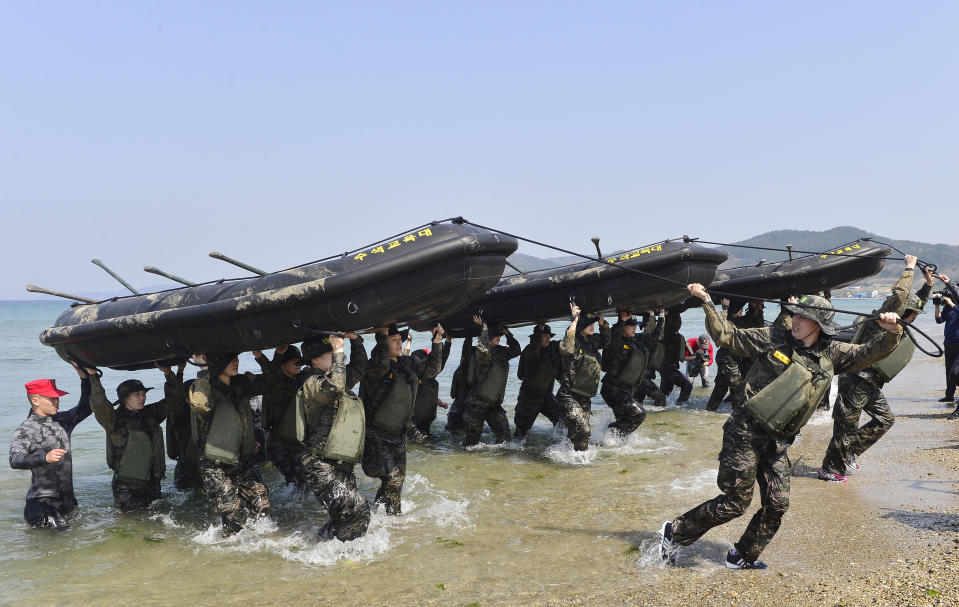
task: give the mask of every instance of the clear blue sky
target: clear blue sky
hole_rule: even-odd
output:
[[[205,255],[217,249],[269,270],[281,268],[358,246],[431,219],[458,215],[589,252],[591,235],[601,235],[607,248],[621,248],[687,233],[715,240],[738,240],[773,228],[819,229],[849,224],[890,237],[955,243],[959,187],[958,66],[959,4],[954,2],[680,3],[452,2],[411,3],[8,2],[0,5],[0,196],[5,219],[0,240],[5,265],[0,298],[24,298],[26,282],[77,292],[111,290],[115,284],[88,260],[101,257],[137,286],[159,282],[140,270],[149,263],[201,281],[237,273]]]

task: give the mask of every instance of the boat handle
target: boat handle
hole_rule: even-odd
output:
[[[358,307],[353,301],[349,301],[347,304],[347,309],[348,313],[352,314],[356,314],[358,311]]]

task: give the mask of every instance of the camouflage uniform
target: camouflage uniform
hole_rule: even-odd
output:
[[[728,391],[730,403],[734,409],[741,406],[745,399],[745,385],[744,378],[752,361],[736,355],[727,348],[719,348],[715,357],[717,372],[712,392],[706,406],[706,410],[716,411]],[[723,309],[722,314],[732,326],[743,329],[752,328],[761,328],[764,324],[762,313],[762,308],[751,306],[749,313],[743,316],[729,316],[729,310]],[[789,314],[784,315],[787,319]],[[754,310],[758,310],[758,314]]]
[[[724,426],[723,448],[720,453],[717,483],[722,494],[687,512],[672,522],[672,539],[679,545],[691,545],[710,529],[742,516],[751,501],[754,485],[758,482],[762,503],[735,547],[748,562],[754,562],[776,533],[789,503],[789,464],[786,450],[792,439],[779,439],[755,423],[744,408],[736,408]],[[808,368],[819,370],[819,356],[829,357],[836,373],[844,373],[865,367],[880,359],[897,346],[901,331],[878,334],[865,345],[850,345],[827,339],[824,333],[815,344],[807,348],[788,331],[773,327],[740,329],[718,314],[712,304],[703,303],[707,329],[714,342],[740,356],[756,357],[746,384],[747,400],[781,375],[784,366],[773,353],[783,352],[793,358],[801,357]],[[815,398],[812,385],[807,383],[810,398]]]
[[[266,457],[283,476],[287,485],[293,485],[303,491],[306,487],[305,473],[300,464],[300,458],[302,454],[302,447],[279,439],[274,433],[294,401],[303,379],[299,376],[289,377],[282,371],[281,354],[275,353],[272,361],[261,354],[256,360],[262,371],[267,383],[262,399],[261,424],[266,433],[265,452]]]
[[[463,413],[466,397],[472,387],[468,381],[468,373],[469,363],[473,355],[472,337],[465,337],[463,341],[460,362],[452,377],[450,396],[453,400],[447,413],[446,431],[453,434],[463,429],[464,425]]]
[[[564,420],[569,438],[575,450],[584,451],[588,449],[588,444],[591,433],[590,421],[591,409],[591,397],[573,393],[570,389],[572,383],[583,364],[586,357],[593,357],[597,362],[596,381],[599,373],[600,351],[608,344],[610,337],[610,327],[604,323],[600,324],[600,333],[584,336],[579,333],[580,324],[572,322],[559,346],[562,359],[562,373],[556,397],[564,416]]]
[[[9,463],[12,469],[31,470],[31,485],[26,495],[24,518],[32,527],[61,527],[67,525],[62,517],[75,509],[77,505],[72,479],[72,460],[71,435],[76,426],[91,414],[89,402],[91,389],[89,379],[82,379],[80,400],[75,408],[65,411],[61,411],[51,416],[40,416],[31,410],[27,418],[22,422],[14,433],[9,452]],[[58,463],[46,463],[46,454],[53,449],[64,449],[66,452]]]
[[[202,479],[200,471],[200,448],[192,441],[191,412],[189,407],[180,407],[169,411],[166,423],[166,440],[167,454],[169,458],[176,460],[174,471],[174,485],[177,489],[184,490],[193,489],[202,487]],[[182,392],[187,395],[190,387],[196,380],[189,380],[183,383]]]
[[[623,384],[617,377],[635,350],[645,353],[648,364],[651,351],[662,339],[665,323],[661,321],[645,324],[646,331],[628,338],[623,335],[624,322],[619,320],[612,328],[610,341],[603,353],[603,367],[606,373],[602,380],[601,395],[615,415],[615,421],[608,426],[624,437],[636,430],[646,418],[646,412],[641,404],[642,398],[636,400],[635,395],[639,385],[644,381],[648,370],[643,370],[639,380],[633,384]]]
[[[112,403],[107,398],[99,377],[94,374],[91,378],[91,395],[90,404],[96,419],[106,432],[107,448],[107,463],[114,471],[118,470],[128,443],[131,430],[142,432],[150,437],[153,448],[153,461],[150,480],[144,483],[120,479],[115,471],[111,485],[116,507],[122,510],[133,510],[146,507],[161,496],[160,482],[165,476],[165,455],[163,435],[160,425],[172,411],[186,408],[182,376],[171,372],[166,375],[164,399],[145,406],[139,411],[130,410],[119,401]]]
[[[344,353],[334,353],[330,369],[324,372],[318,369],[308,369],[304,371],[302,389],[306,419],[305,448],[301,453],[300,462],[308,484],[319,502],[329,512],[329,520],[319,532],[323,539],[337,538],[342,541],[350,541],[366,533],[370,518],[370,505],[357,488],[353,464],[323,458],[322,453],[330,434],[339,404],[339,399],[355,385],[366,371],[367,358],[361,338],[351,341],[351,362],[346,366]]]
[[[381,485],[376,494],[375,502],[384,504],[387,514],[401,514],[401,493],[406,471],[406,434],[409,424],[396,435],[373,424],[377,412],[392,388],[394,381],[405,381],[411,386],[415,400],[415,390],[419,379],[435,378],[442,368],[442,348],[435,344],[425,361],[419,362],[409,356],[399,356],[396,361],[391,360],[386,336],[376,333],[377,344],[373,351],[360,387],[360,397],[364,404],[367,426],[362,468],[368,477],[381,479]]]
[[[662,341],[665,347],[665,352],[660,372],[661,380],[660,389],[664,396],[668,396],[676,385],[680,387],[680,393],[676,403],[683,403],[687,401],[692,391],[692,384],[684,372],[680,371],[680,363],[685,360],[687,345],[686,339],[679,331],[682,325],[681,316],[677,313],[667,317],[665,321],[666,326]]]
[[[554,425],[562,419],[562,411],[553,393],[553,386],[560,371],[561,358],[557,341],[551,341],[544,349],[540,344],[540,335],[533,333],[530,344],[524,348],[520,356],[517,375],[522,381],[514,411],[515,436],[521,438],[528,433],[538,415],[543,414]]]
[[[439,399],[439,383],[435,378],[419,379],[416,397],[416,403],[412,420],[413,427],[409,439],[418,441],[430,439],[431,425],[436,418]],[[451,340],[445,340],[442,347],[442,371],[449,357],[451,348]],[[417,411],[426,411],[426,414],[418,414]],[[425,350],[421,355],[426,356]]]
[[[479,443],[484,422],[488,423],[495,436],[498,443],[506,442],[510,436],[508,420],[501,399],[497,402],[485,399],[479,395],[479,389],[483,387],[488,375],[495,365],[502,371],[502,387],[505,388],[509,367],[509,360],[522,354],[520,345],[512,334],[506,334],[507,346],[491,346],[488,329],[484,326],[475,349],[471,363],[471,382],[473,386],[464,403],[465,435],[462,446],[471,446]]]
[[[840,376],[838,395],[833,412],[834,425],[833,433],[822,464],[822,470],[836,474],[845,475],[847,460],[860,455],[879,440],[893,425],[895,418],[881,390],[885,382],[873,370],[869,368]],[[906,268],[877,313],[895,312],[901,316],[906,306],[914,272],[912,268]],[[871,321],[863,327],[860,341],[864,342],[885,331],[875,321]],[[924,284],[916,293],[923,305],[931,292],[931,286]],[[860,428],[858,424],[863,411],[872,418],[869,422]]]
[[[250,396],[261,394],[267,389],[265,376],[246,373],[232,377],[229,386],[223,383],[216,377],[210,378],[210,372],[201,372],[195,382],[190,386],[189,397],[195,427],[194,438],[203,451],[215,412],[218,407],[234,407],[239,415],[242,438],[239,463],[234,465],[210,460],[203,456],[200,463],[200,469],[203,491],[214,513],[221,516],[224,536],[235,533],[241,529],[248,516],[257,517],[266,515],[270,507],[269,494],[253,461],[255,446],[252,410],[250,404]]]

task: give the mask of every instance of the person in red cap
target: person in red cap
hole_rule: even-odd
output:
[[[27,397],[32,409],[28,416],[15,431],[9,453],[9,461],[12,468],[30,470],[32,475],[31,485],[27,493],[23,517],[33,527],[65,528],[67,524],[63,518],[77,507],[72,480],[72,458],[70,437],[75,427],[92,413],[89,403],[90,389],[89,373],[96,373],[94,369],[83,370],[75,363],[71,363],[81,379],[81,395],[77,406],[67,411],[59,411],[59,398],[69,393],[57,388],[54,379],[39,379],[25,383]]]

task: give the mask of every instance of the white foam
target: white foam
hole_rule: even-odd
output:
[[[183,528],[183,525],[177,523],[169,513],[158,513],[150,516],[149,519],[158,522],[162,525],[168,528],[178,529]]]
[[[711,486],[715,486],[717,475],[717,471],[714,467],[703,471],[691,477],[679,478],[673,480],[670,485],[670,492],[681,491],[697,491]]]
[[[545,456],[549,459],[555,462],[568,465],[580,466],[591,465],[596,458],[599,452],[598,448],[594,445],[590,444],[586,451],[578,451],[574,450],[571,441],[564,436],[560,442],[550,445],[545,452]]]
[[[364,536],[348,542],[338,540],[320,541],[316,539],[318,528],[312,525],[281,535],[279,527],[273,520],[266,517],[249,522],[240,532],[230,537],[222,538],[220,525],[211,525],[192,537],[195,543],[213,550],[248,554],[257,553],[274,554],[282,558],[318,566],[331,566],[340,561],[360,561],[369,560],[388,551],[404,540],[406,529],[414,529],[413,537],[421,535],[420,527],[435,529],[446,527],[460,529],[473,526],[468,516],[469,498],[455,499],[436,489],[422,475],[414,474],[408,477],[404,487],[403,514],[399,516],[386,515],[382,508],[374,507],[368,531]],[[280,489],[293,496],[300,495],[294,489]],[[157,515],[157,519],[166,524],[168,515]],[[177,525],[171,518],[169,524]]]

